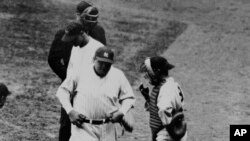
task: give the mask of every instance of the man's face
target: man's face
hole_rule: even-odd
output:
[[[151,85],[154,85],[158,83],[158,81],[159,81],[157,76],[153,74],[152,74],[147,71],[148,72],[144,72],[144,79],[148,80]]]
[[[6,101],[7,96],[3,95],[1,95],[0,98],[0,107],[1,109],[4,105]]]
[[[106,76],[110,69],[112,64],[110,63],[97,60],[94,61],[94,66],[96,71],[98,74],[99,75],[102,77]]]
[[[74,46],[82,46],[86,44],[86,39],[87,41],[85,34],[85,33],[81,34],[80,33],[77,37],[76,35],[76,38],[72,41]]]

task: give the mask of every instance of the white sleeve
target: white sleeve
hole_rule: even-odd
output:
[[[168,125],[170,122],[172,118],[172,112],[174,108],[173,102],[175,93],[175,88],[170,85],[172,84],[165,83],[162,87],[159,93],[158,99],[157,101],[157,105],[159,109],[159,113],[158,111],[159,117],[160,117],[162,122],[164,125]]]
[[[120,81],[121,85],[120,90],[119,100],[121,100],[121,106],[120,111],[124,114],[126,114],[130,108],[132,108],[135,102],[135,98],[132,87],[131,86],[129,82],[125,76],[124,73],[121,73]]]
[[[67,77],[64,81],[60,86],[57,91],[56,96],[59,100],[63,107],[66,111],[68,114],[73,108],[70,102],[70,93],[71,95],[74,91],[76,87],[76,84],[74,80],[72,78],[74,77]]]

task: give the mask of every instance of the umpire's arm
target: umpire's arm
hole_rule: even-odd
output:
[[[66,77],[66,72],[67,68],[66,67],[62,62],[63,54],[63,50],[62,46],[63,42],[62,43],[61,39],[64,34],[64,30],[58,30],[56,34],[52,43],[51,46],[49,53],[48,59],[48,63],[51,68],[56,74],[57,75],[62,79],[60,80],[64,80]]]

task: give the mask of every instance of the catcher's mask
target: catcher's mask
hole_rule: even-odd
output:
[[[140,68],[140,72],[145,73],[145,76],[143,76],[147,79],[149,79],[149,82],[153,85],[157,85],[163,82],[164,82],[164,77],[168,76],[168,71],[175,67],[172,64],[168,63],[168,61],[164,58],[159,56],[155,56],[155,57],[146,58],[144,62],[142,64]]]
[[[184,115],[182,112],[178,112],[180,113],[175,114],[172,119],[171,123],[169,125],[168,124],[166,128],[169,134],[172,138],[176,140],[180,140],[186,133],[187,128],[187,124],[185,120]]]
[[[81,23],[83,24],[85,28],[92,28],[97,24],[99,15],[98,9],[95,7],[91,6],[86,9],[84,11],[81,15],[80,18]]]

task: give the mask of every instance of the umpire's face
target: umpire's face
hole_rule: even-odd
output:
[[[98,75],[101,77],[102,77],[106,76],[109,71],[111,67],[112,63],[102,61],[96,60],[94,60],[94,67],[95,71],[97,74]]]

